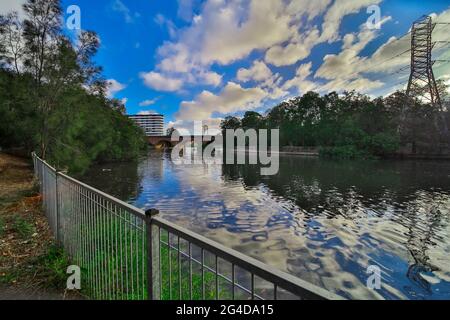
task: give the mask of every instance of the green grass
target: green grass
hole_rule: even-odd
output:
[[[19,234],[22,239],[27,239],[31,237],[35,232],[35,226],[25,218],[21,216],[15,216],[13,219],[12,226],[12,230],[17,233]]]
[[[190,266],[188,257],[178,254],[178,249],[170,248],[170,254],[167,245],[161,244],[160,256],[161,266],[161,286],[162,290],[161,295],[162,300],[203,300],[203,280],[204,282],[204,300],[212,300],[216,299],[216,289],[215,274],[204,268],[203,277],[200,263],[192,261]],[[219,286],[219,294],[220,298],[225,298],[227,291]],[[190,268],[192,268],[192,280],[190,277]]]
[[[51,245],[44,254],[36,258],[32,263],[34,271],[38,274],[41,280],[46,287],[51,288],[65,289],[66,285],[66,281],[68,276],[66,273],[67,267],[71,264],[68,257],[62,248],[56,245]]]
[[[36,257],[25,267],[14,269],[9,271],[2,277],[0,277],[0,283],[9,284],[13,282],[21,282],[23,279],[32,275],[34,279],[37,279],[41,288],[52,289],[59,289],[64,290],[66,287],[66,278],[67,280],[66,268],[70,265],[69,260],[63,249],[55,245],[51,245],[44,253]]]

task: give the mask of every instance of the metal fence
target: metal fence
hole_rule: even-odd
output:
[[[158,210],[143,211],[57,171],[33,153],[35,173],[43,199],[44,210],[55,238],[64,248],[73,263],[81,267],[82,290],[92,299],[123,300],[141,300],[145,299],[162,300],[249,300],[284,299],[341,299],[340,297],[229,248],[174,224],[158,216]]]

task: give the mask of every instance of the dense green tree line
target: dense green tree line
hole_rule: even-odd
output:
[[[93,63],[93,58],[99,47],[99,39],[95,33],[88,31],[79,31],[77,39],[69,39],[63,32],[63,14],[59,0],[28,0],[24,6],[25,17],[22,21],[15,12],[0,17],[0,144],[2,148],[20,147],[29,152],[35,150],[43,157],[60,168],[67,169],[73,172],[82,172],[94,161],[128,160],[136,157],[145,146],[145,139],[143,131],[124,115],[125,108],[119,101],[106,98],[107,83],[102,76],[102,69]]]
[[[314,92],[309,92],[304,95],[279,104],[262,115],[253,111],[247,111],[242,119],[230,116],[224,119],[221,124],[222,129],[252,128],[257,129],[263,128],[280,130],[280,146],[298,146],[319,147],[322,156],[345,158],[360,158],[383,157],[396,153],[401,146],[410,146],[416,152],[425,152],[437,154],[445,152],[450,142],[448,129],[450,121],[448,109],[445,107],[440,110],[418,100],[409,99],[403,92],[397,92],[385,98],[372,99],[365,95],[349,92],[339,95],[335,92],[322,96]]]

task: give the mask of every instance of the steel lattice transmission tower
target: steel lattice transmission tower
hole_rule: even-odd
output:
[[[441,107],[441,102],[434,75],[432,67],[434,63],[432,59],[432,51],[434,44],[432,41],[432,35],[435,25],[432,21],[432,17],[425,16],[414,22],[412,27],[411,34],[411,73],[406,94],[410,97],[423,97],[430,101],[433,106]]]

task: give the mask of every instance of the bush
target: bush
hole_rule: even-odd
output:
[[[400,145],[400,140],[398,135],[390,133],[378,133],[373,136],[367,137],[365,143],[370,153],[379,156],[385,156],[391,154],[395,152],[399,149]]]

